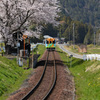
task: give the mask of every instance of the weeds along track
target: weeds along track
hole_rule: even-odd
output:
[[[56,51],[48,51],[47,56],[45,63],[44,68],[42,75],[40,79],[33,89],[26,95],[21,99],[24,100],[46,100],[48,98],[52,91],[55,86],[57,77],[56,67],[55,62],[55,57],[54,52]]]

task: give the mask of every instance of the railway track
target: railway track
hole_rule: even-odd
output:
[[[29,92],[29,93],[25,95],[22,99],[23,100],[47,100],[47,99],[52,92],[53,88],[55,87],[57,76],[56,68],[55,59],[54,51],[48,51],[47,57],[45,62],[44,69],[42,75],[40,79],[33,89],[30,91]]]

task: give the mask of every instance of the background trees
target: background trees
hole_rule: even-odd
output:
[[[78,21],[74,21],[74,22],[72,22],[70,24],[66,29],[64,33],[63,34],[66,39],[66,41],[72,41],[73,39],[73,23],[76,25],[75,26],[75,30],[74,28],[75,33],[75,37],[74,35],[75,39],[75,43],[83,43],[84,41],[85,36],[87,33],[87,29],[88,31],[87,25],[82,23]]]
[[[99,45],[100,45],[100,29],[99,29],[96,34],[96,44]]]
[[[53,37],[57,37],[57,35],[58,31],[56,25],[55,27],[51,24],[49,23],[45,25],[44,26],[42,29],[42,37],[44,35],[48,35]]]
[[[99,0],[60,0],[61,5],[63,9],[64,12],[65,10],[64,14],[66,11],[66,15],[70,16],[73,20],[83,21],[81,22],[85,23],[88,23],[93,25],[94,26],[100,26],[100,6],[99,8],[100,3]]]
[[[65,38],[65,42],[72,41],[73,41],[73,22],[75,25],[74,30],[75,36],[74,34],[75,42],[76,44],[83,43],[87,44],[94,43],[94,34],[93,27],[90,25],[85,24],[79,21],[74,21],[70,19],[72,18],[69,17],[63,16],[58,20],[60,20],[60,24],[58,30],[58,31],[60,35],[61,36]]]

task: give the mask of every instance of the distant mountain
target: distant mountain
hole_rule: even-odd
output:
[[[64,12],[67,16],[68,15],[74,20],[82,21],[84,23],[88,23],[93,25],[94,26],[99,27],[100,25],[100,0],[60,0],[61,5],[63,9],[63,14]]]

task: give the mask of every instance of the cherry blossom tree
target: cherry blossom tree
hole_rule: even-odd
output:
[[[50,22],[48,23],[53,23],[54,25],[59,24],[55,21],[55,17],[59,17],[57,16],[57,12],[61,11],[59,9],[59,4],[58,6],[59,2],[56,0],[0,0],[0,33],[2,36],[6,44],[8,41],[12,41],[12,34],[19,31],[25,31],[30,25],[30,24],[35,22],[36,23],[44,22],[46,23]]]

